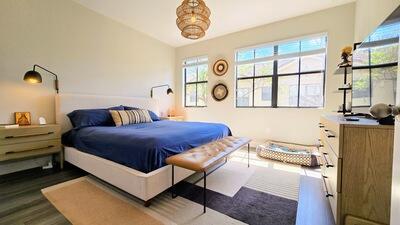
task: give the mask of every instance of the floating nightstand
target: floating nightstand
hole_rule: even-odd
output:
[[[47,125],[36,125],[22,126],[15,128],[0,128],[0,162],[14,160],[38,157],[46,155],[54,155],[58,154],[60,158],[60,168],[63,169],[63,154],[61,144],[61,129],[59,125],[53,124],[49,124]]]

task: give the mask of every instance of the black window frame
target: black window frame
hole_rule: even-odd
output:
[[[204,56],[199,56],[201,57],[193,57],[183,60],[183,64],[182,64],[184,83],[184,107],[187,108],[202,108],[207,107],[207,102],[205,99],[205,105],[198,105],[198,95],[197,97],[198,91],[198,85],[201,84],[206,84],[206,94],[207,94],[208,82],[208,70],[209,68],[208,57]],[[187,85],[195,85],[196,87],[196,98],[195,105],[187,105],[187,97],[186,99],[187,93]],[[191,82],[187,82],[186,75],[186,71],[187,67],[191,67],[192,66],[196,66],[196,81]],[[203,81],[199,81],[198,78],[198,66],[200,66],[201,65],[207,65],[207,79]],[[198,60],[201,59],[207,59],[207,60],[203,62],[199,62],[192,64],[185,64],[185,62],[189,60],[193,60],[194,59]],[[207,95],[206,96],[207,99]]]
[[[368,48],[368,65],[356,66],[352,66],[352,70],[368,70],[369,90],[369,104],[367,105],[354,105],[351,107],[356,108],[364,108],[371,107],[372,105],[372,78],[372,70],[375,69],[385,68],[392,67],[398,67],[398,62],[396,62],[377,64],[371,65],[371,48],[372,47]],[[354,43],[353,47],[354,51],[363,43],[361,42],[357,42],[359,43]],[[375,43],[380,41],[372,41],[368,43],[373,46],[374,44]],[[353,92],[352,94],[352,103],[353,101]],[[400,40],[397,38],[391,38],[393,39]],[[352,79],[352,83],[354,82]]]
[[[311,71],[301,72],[301,60],[302,56],[296,56],[299,58],[298,67],[298,72],[294,73],[290,73],[278,74],[278,63],[279,59],[273,59],[273,73],[270,75],[255,76],[255,66],[253,66],[253,76],[249,77],[238,77],[237,70],[237,60],[239,51],[235,51],[235,83],[236,87],[235,94],[236,94],[235,105],[236,108],[325,108],[325,98],[326,78],[327,58],[327,54],[328,34],[321,34],[320,36],[326,38],[326,43],[324,55],[325,60],[324,65],[324,70],[315,70]],[[323,79],[322,91],[323,97],[322,95],[323,101],[321,106],[300,106],[301,75],[311,74],[315,74],[317,73],[322,73]],[[297,106],[278,106],[278,89],[279,77],[283,77],[285,76],[298,76],[298,83]],[[272,93],[271,106],[254,106],[255,86],[255,79],[266,78],[272,77]],[[238,106],[238,80],[252,80],[252,104],[249,106]],[[286,42],[270,45],[274,47],[273,56],[278,57],[278,49],[279,45]],[[294,41],[299,41],[300,43],[299,49],[301,49],[301,41],[308,37],[294,39]],[[253,52],[253,59],[255,59],[255,50],[263,46],[252,48]],[[257,63],[251,62],[255,65]]]

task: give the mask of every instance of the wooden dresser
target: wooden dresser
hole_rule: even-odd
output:
[[[56,154],[60,154],[60,167],[63,168],[63,157],[62,153],[60,127],[59,125],[33,125],[29,126],[21,126],[17,128],[0,128],[0,162],[5,161],[22,159],[30,157],[35,157],[45,155]]]
[[[323,185],[331,206],[337,225],[365,225],[390,224],[390,208],[391,190],[394,134],[394,126],[383,126],[372,120],[362,119],[356,122],[350,122],[346,121],[340,116],[333,115],[331,116],[322,116],[320,122],[320,134],[322,159],[323,163],[322,167]]]

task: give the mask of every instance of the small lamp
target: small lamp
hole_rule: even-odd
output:
[[[167,91],[167,95],[172,94],[173,94],[173,91],[168,84],[164,84],[164,85],[155,86],[151,88],[151,90],[150,95],[152,99],[153,95],[153,89],[163,87],[168,87]]]
[[[45,71],[53,75],[55,78],[54,82],[55,86],[56,93],[59,93],[59,85],[58,78],[57,74],[54,73],[36,64],[33,66],[33,70],[27,71],[24,76],[24,81],[31,83],[42,83],[42,77],[40,73],[36,71],[36,67],[40,68]]]

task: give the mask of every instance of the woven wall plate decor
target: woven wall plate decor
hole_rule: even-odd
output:
[[[214,86],[212,90],[212,97],[217,101],[221,101],[225,99],[228,95],[228,89],[226,85],[221,83],[219,83]]]
[[[228,69],[228,64],[226,60],[220,59],[216,61],[213,66],[213,70],[214,74],[218,76],[222,76],[225,75]]]

